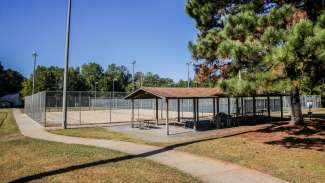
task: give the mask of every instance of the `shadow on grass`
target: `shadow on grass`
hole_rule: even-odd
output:
[[[288,124],[287,122],[277,122],[279,123],[274,123],[270,126],[259,129],[250,130],[242,132],[234,132],[234,133],[221,136],[206,138],[201,139],[197,140],[184,142],[167,146],[159,149],[139,154],[135,155],[128,155],[111,159],[102,160],[66,167],[48,171],[19,178],[15,180],[11,181],[12,183],[21,182],[26,182],[41,179],[47,177],[61,174],[77,170],[94,167],[100,165],[120,162],[121,161],[129,160],[137,158],[144,158],[176,149],[176,148],[193,144],[206,141],[236,136],[247,133],[256,132],[260,132],[269,133],[284,130],[287,128],[281,127],[281,125]],[[281,145],[289,147],[293,147],[304,148],[308,149],[310,144],[317,144],[321,147],[325,143],[323,139],[304,139],[292,138],[288,137],[283,139],[279,141],[275,141],[267,142],[267,144],[277,145]]]
[[[171,145],[155,150],[135,155],[128,155],[111,159],[101,160],[96,161],[77,165],[74,165],[66,167],[48,171],[19,178],[9,182],[13,183],[26,182],[37,180],[50,176],[52,176],[57,175],[77,170],[94,167],[100,165],[106,164],[115,163],[122,161],[138,158],[144,158],[158,154],[173,150],[176,148],[193,144],[206,141],[217,139],[230,137],[242,134],[257,131],[255,130],[251,130],[249,131],[241,132],[227,135],[210,138],[206,138],[198,140],[185,142]]]
[[[305,138],[293,137],[289,136],[291,137],[284,137],[283,139],[275,141],[270,141],[265,143],[267,144],[274,145],[280,145],[287,148],[296,148],[307,149],[311,149],[319,151],[325,151],[324,149],[325,145],[325,139],[317,138]]]
[[[311,120],[307,119],[305,119],[305,124],[301,126],[295,125],[291,125],[287,122],[276,123],[268,127],[263,129],[257,130],[257,132],[262,133],[270,133],[268,134],[283,133],[279,135],[284,137],[278,140],[268,141],[264,143],[274,145],[279,145],[288,148],[292,148],[311,149],[319,151],[325,151],[325,120],[318,118],[314,118]]]

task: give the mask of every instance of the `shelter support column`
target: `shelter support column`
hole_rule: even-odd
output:
[[[228,115],[230,115],[230,97],[227,97],[227,103],[228,111]]]
[[[253,98],[253,117],[256,117],[256,99],[254,95]]]
[[[284,97],[280,96],[280,104],[281,116],[281,120],[283,120],[283,98]]]
[[[239,106],[239,101],[237,96],[236,99],[236,117],[238,117],[240,113]]]
[[[216,111],[216,105],[215,104],[216,100],[217,99],[213,98],[213,123],[215,123]]]
[[[268,116],[270,119],[270,97],[268,94],[267,99],[267,108]]]
[[[196,108],[197,112],[195,113],[197,113],[196,117],[197,115],[197,120],[196,120],[198,123],[199,119],[199,100],[197,97],[196,102],[196,106],[197,104]]]
[[[219,113],[219,96],[216,100],[217,102],[216,107],[216,111],[218,115]]]
[[[177,99],[177,121],[180,122],[180,99]]]
[[[133,129],[134,125],[134,99],[132,99],[131,102],[131,112],[132,110],[131,115],[131,126]]]
[[[243,117],[244,115],[244,100],[242,96],[241,98],[241,111]]]
[[[193,130],[195,131],[196,130],[196,126],[197,114],[197,109],[196,100],[197,99],[193,98]]]
[[[169,108],[168,99],[166,99],[166,135],[169,135]]]
[[[155,98],[155,111],[156,125],[158,126],[159,115],[158,114],[158,98]]]

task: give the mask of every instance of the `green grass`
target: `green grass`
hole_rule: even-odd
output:
[[[49,132],[60,135],[72,136],[74,137],[93,138],[99,139],[114,140],[126,141],[131,142],[145,144],[161,146],[165,146],[169,144],[161,143],[149,142],[136,138],[127,135],[122,133],[116,132],[106,128],[96,127],[92,127],[90,128],[75,128],[65,129],[49,130]]]
[[[228,137],[226,138],[221,138],[199,142],[177,148],[176,150],[225,161],[245,166],[292,182],[325,182],[325,152],[295,148],[289,149],[279,146],[250,141],[241,137]],[[130,137],[126,135],[103,128],[81,128],[77,129],[71,129],[50,131],[53,133],[64,135],[90,138],[109,139],[121,140],[138,143],[152,144],[152,143]],[[153,145],[165,146],[171,144],[155,144]]]
[[[14,120],[14,118],[12,114],[10,109],[0,109],[0,140],[5,140],[15,138],[21,136],[18,128],[15,122],[13,122]]]
[[[201,182],[195,178],[172,168],[141,158],[134,158],[119,160],[115,158],[127,157],[127,154],[110,150],[88,146],[59,143],[27,138],[22,136],[18,139],[9,139],[0,141],[0,171],[2,176],[0,176],[0,182],[6,182],[19,179],[27,176],[35,179],[39,175],[40,182],[131,182]],[[17,133],[17,128],[14,119],[10,110],[0,110],[1,113],[5,112],[9,117],[6,118],[5,122],[1,128],[1,134],[11,135]],[[117,161],[111,161],[115,159]]]
[[[325,153],[317,151],[294,148],[290,149],[278,146],[249,141],[243,138],[237,137],[229,137],[227,138],[223,138],[201,142],[177,148],[177,150],[183,151],[195,154],[230,162],[252,168],[260,171],[289,181],[290,182],[325,182]]]

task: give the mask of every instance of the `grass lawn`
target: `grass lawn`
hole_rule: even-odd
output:
[[[207,140],[181,146],[176,148],[176,150],[187,152],[216,159],[234,163],[258,170],[265,173],[293,182],[325,182],[325,137],[323,126],[320,130],[308,135],[304,134],[292,135],[292,130],[285,131],[282,129],[287,129],[285,125],[280,124],[275,128],[269,131],[259,131],[223,138],[218,138],[211,140]],[[50,132],[58,134],[83,137],[107,139],[112,139],[129,141],[139,143],[152,144],[138,139],[134,139],[126,135],[108,130],[104,128],[80,128],[78,129],[56,130]],[[315,146],[315,148],[307,146],[304,142],[296,141],[290,143],[285,141],[282,143],[273,143],[288,138],[295,138],[304,138],[311,146]],[[317,139],[317,143],[313,144],[308,142]],[[172,144],[155,144],[161,146],[167,146]],[[325,124],[323,121],[319,123]]]
[[[169,167],[141,158],[133,158],[122,153],[105,149],[86,146],[51,142],[27,138],[20,135],[12,114],[10,110],[0,110],[1,114],[0,118],[3,122],[0,128],[0,182],[6,182],[16,180],[22,181],[33,180],[39,180],[43,182],[136,182],[201,182],[193,177]],[[16,138],[11,138],[14,133]]]
[[[125,134],[113,131],[107,128],[97,127],[91,127],[89,128],[77,128],[63,129],[49,130],[50,133],[54,133],[54,134],[70,136],[76,137],[93,138],[99,139],[114,140],[126,141],[131,142],[144,144],[160,146],[172,145],[170,144],[155,142],[148,142],[141,139],[135,138],[132,137]]]

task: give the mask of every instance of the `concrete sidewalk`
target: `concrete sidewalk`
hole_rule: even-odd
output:
[[[65,143],[70,144],[77,144],[94,146],[118,151],[142,157],[177,169],[196,177],[205,182],[230,183],[282,183],[286,181],[267,175],[257,171],[233,164],[191,154],[154,146],[133,143],[129,142],[110,140],[92,139],[75,137],[71,137],[53,134],[48,132],[41,126],[26,115],[20,112],[20,110],[14,110],[13,112],[18,126],[22,134],[28,137],[45,140]]]

